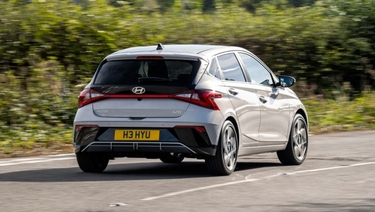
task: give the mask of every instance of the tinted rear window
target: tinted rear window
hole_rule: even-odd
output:
[[[169,60],[123,60],[121,61],[110,61],[102,63],[94,79],[94,84],[99,85],[124,85],[147,84],[156,84],[160,83],[164,84],[183,85],[190,85],[194,78],[200,65],[200,61]],[[161,80],[152,81],[153,78]]]

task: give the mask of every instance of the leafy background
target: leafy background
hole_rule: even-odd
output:
[[[275,73],[296,76],[298,84],[293,87],[305,104],[309,113],[311,132],[315,133],[348,130],[375,129],[375,70],[375,1],[371,0],[193,0],[130,0],[126,1],[104,0],[0,0],[0,83],[0,156],[11,156],[71,151],[72,133],[72,124],[77,106],[77,97],[83,86],[88,82],[102,58],[114,51],[132,46],[182,43],[215,44],[241,46],[255,53],[271,67]]]

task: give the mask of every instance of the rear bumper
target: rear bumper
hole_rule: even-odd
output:
[[[88,106],[84,106],[78,110],[74,122],[74,131],[73,142],[76,153],[88,153],[93,152],[98,153],[111,154],[115,156],[131,156],[135,155],[141,157],[145,154],[150,155],[154,154],[159,155],[167,153],[179,153],[188,154],[193,157],[198,157],[206,155],[212,156],[216,154],[216,148],[219,137],[223,119],[221,112],[207,109],[194,105],[190,105],[188,110],[181,116],[173,118],[146,118],[142,119],[120,118],[98,117],[93,112],[92,107]],[[142,141],[138,140],[115,140],[115,130],[160,130],[160,136],[158,140],[147,140]]]
[[[74,133],[74,145],[76,153],[99,153],[111,155],[115,157],[126,156],[130,157],[131,156],[158,155],[169,153],[180,153],[196,157],[207,155],[213,156],[216,152],[216,146],[211,143],[206,131],[201,131],[202,127],[197,129],[193,126],[191,127],[187,126],[181,127],[158,129],[160,132],[160,139],[157,141],[147,141],[127,140],[129,141],[114,140],[114,131],[122,128],[102,127],[94,125],[77,125],[76,130]]]

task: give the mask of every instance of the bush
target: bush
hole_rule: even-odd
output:
[[[375,94],[367,93],[363,93],[362,96],[352,101],[349,100],[349,97],[343,96],[336,100],[303,100],[304,103],[309,115],[310,132],[315,133],[319,133],[337,131],[356,130],[375,129]]]
[[[189,5],[181,5],[180,0],[161,8],[154,4],[158,2],[164,5],[166,1],[153,1],[153,7],[147,7],[144,1],[109,1],[113,6],[108,5],[106,0],[81,1],[77,5],[68,0],[50,0],[46,1],[0,1],[0,74],[0,126],[2,130],[0,137],[0,151],[6,152],[16,148],[32,148],[36,145],[48,146],[71,142],[71,128],[77,104],[77,97],[80,92],[76,85],[88,83],[99,62],[108,54],[117,50],[134,46],[179,43],[217,44],[242,46],[252,51],[265,61],[277,73],[295,76],[299,82],[296,88],[297,92],[306,91],[302,96],[314,96],[318,94],[326,99],[322,103],[315,100],[306,100],[306,104],[311,116],[311,130],[318,132],[346,129],[374,128],[374,95],[368,94],[361,96],[362,92],[373,89],[375,82],[375,72],[373,68],[375,61],[375,23],[374,0],[365,0],[305,1],[308,6],[288,7],[279,1],[273,5],[268,1],[251,13],[233,3],[213,1],[216,6],[202,13],[203,1],[190,1]],[[342,95],[350,98],[344,101],[336,101]],[[329,107],[335,110],[320,109]]]

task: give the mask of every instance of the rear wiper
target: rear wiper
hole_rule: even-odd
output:
[[[156,77],[139,77],[138,80],[140,82],[155,82],[168,81],[172,81],[171,79]]]

